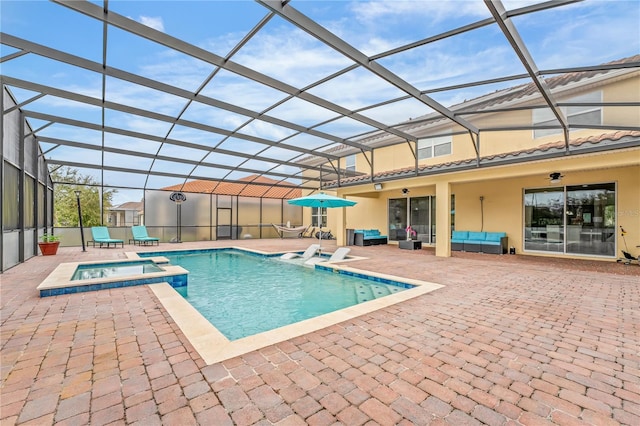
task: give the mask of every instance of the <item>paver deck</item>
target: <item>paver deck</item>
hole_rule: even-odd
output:
[[[522,424],[527,425],[549,424],[640,425],[640,266],[612,263],[459,253],[450,258],[435,258],[432,249],[408,251],[391,246],[353,247],[351,254],[368,258],[351,263],[357,268],[443,284],[445,288],[360,317],[207,367],[147,286],[134,287],[41,298],[35,288],[60,262],[125,258],[124,251],[159,250],[154,248],[94,249],[62,248],[56,256],[34,258],[1,274],[1,373],[0,424],[92,424],[186,425],[263,424],[298,425]],[[304,249],[311,240],[236,240],[233,244],[268,251]],[[160,250],[220,246],[230,242],[201,242],[176,245],[160,244]],[[333,242],[322,242],[329,252]]]

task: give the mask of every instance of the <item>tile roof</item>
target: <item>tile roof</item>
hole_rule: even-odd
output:
[[[162,188],[163,190],[178,191],[194,193],[211,193],[221,195],[232,195],[252,197],[283,199],[290,199],[302,196],[301,189],[288,186],[281,186],[279,182],[262,176],[252,175],[238,180],[247,183],[233,182],[229,182],[214,180],[196,180],[185,183]]]
[[[457,115],[467,110],[488,110],[494,106],[539,94],[537,87],[534,82],[523,84],[503,89],[468,100],[450,107]],[[570,72],[546,78],[545,81],[549,88],[553,90],[569,84],[592,78],[598,75],[620,70],[605,68],[599,70]],[[415,118],[395,127],[404,131],[409,131],[442,121],[448,120],[437,113]],[[632,64],[640,62],[640,54],[602,64],[604,66]],[[372,143],[377,140],[388,138],[386,134],[380,133],[371,135],[357,142],[364,143]],[[335,154],[341,151],[353,149],[348,145],[338,145],[325,152]]]
[[[112,207],[110,210],[142,210],[143,208],[143,204],[140,200],[140,202],[126,202],[117,206]]]
[[[619,141],[624,138],[635,138],[640,140],[640,131],[619,131],[612,133],[608,133],[573,139],[569,143],[572,148],[585,147],[588,145],[596,145]],[[529,157],[539,154],[555,151],[560,151],[564,152],[564,141],[557,141],[538,146],[533,148],[487,156],[481,157],[480,161],[489,162],[502,159],[521,157]],[[476,158],[470,158],[453,162],[449,162],[430,165],[418,166],[418,174],[425,174],[431,171],[442,169],[441,173],[449,172],[453,169],[465,166],[475,166],[476,162]],[[417,170],[413,167],[398,169],[380,172],[373,175],[374,181],[389,180],[395,178],[415,176]],[[349,184],[355,184],[361,182],[371,182],[371,175],[367,174],[343,179],[340,180],[340,185]],[[335,187],[339,184],[336,180],[327,184],[327,187]]]

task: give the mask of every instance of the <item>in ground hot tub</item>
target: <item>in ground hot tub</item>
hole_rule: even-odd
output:
[[[169,262],[165,259],[143,260],[133,260],[90,262],[62,263],[37,287],[42,297],[116,288],[166,282],[175,288],[187,286],[188,271],[180,266],[159,263]]]

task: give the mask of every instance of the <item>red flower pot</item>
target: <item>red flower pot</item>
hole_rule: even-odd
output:
[[[58,241],[54,242],[39,242],[38,244],[43,256],[51,255],[55,255],[57,252],[60,242]]]

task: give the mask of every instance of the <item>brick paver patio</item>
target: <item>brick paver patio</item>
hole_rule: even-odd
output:
[[[123,249],[63,248],[57,256],[34,258],[1,274],[1,424],[74,425],[132,424],[143,425],[239,425],[262,424],[297,425],[523,424],[528,425],[551,424],[640,425],[640,266],[609,263],[457,253],[451,259],[436,258],[431,250],[405,251],[394,246],[352,247],[352,254],[368,257],[349,266],[440,283],[446,286],[424,296],[218,364],[206,366],[146,286],[44,298],[39,298],[35,287],[61,262],[125,257],[122,251],[134,251],[130,245]],[[306,247],[311,240],[243,240],[232,243],[269,251]],[[180,244],[180,248],[226,245],[222,242]],[[162,244],[160,249],[174,249],[176,245]]]

